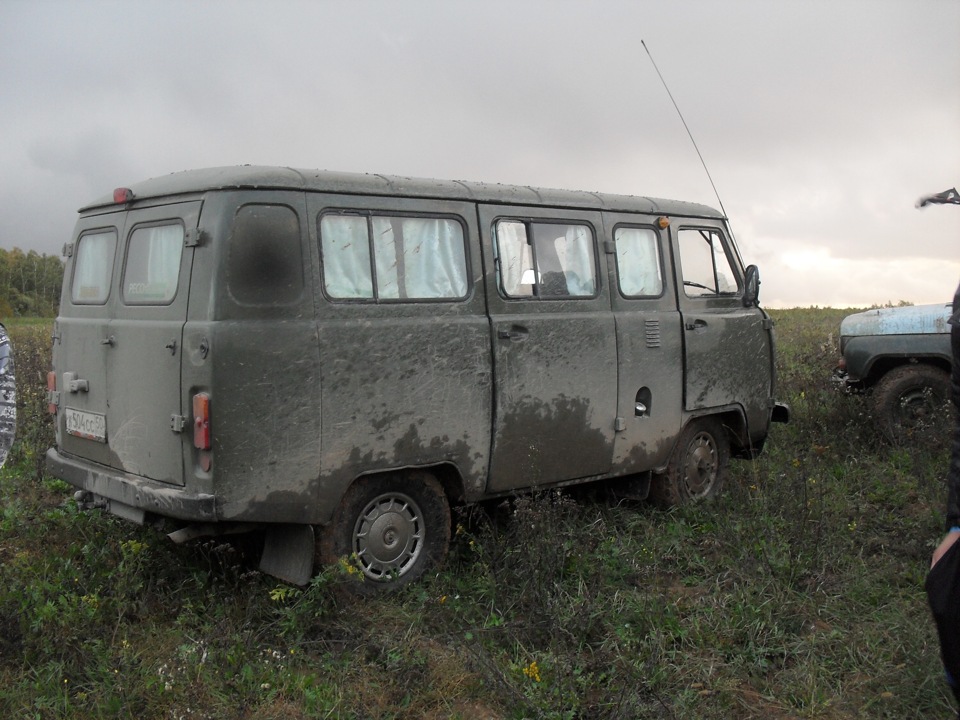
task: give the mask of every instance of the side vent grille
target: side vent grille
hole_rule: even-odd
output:
[[[647,320],[645,323],[645,332],[646,346],[650,348],[659,348],[661,344],[660,325],[659,320]]]

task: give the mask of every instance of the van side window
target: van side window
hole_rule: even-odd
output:
[[[597,291],[593,234],[588,226],[562,223],[541,223],[501,220],[495,226],[495,246],[500,287],[506,296],[516,298],[549,298],[594,297]]]
[[[661,295],[663,288],[658,238],[658,234],[651,228],[617,227],[614,233],[617,272],[621,293],[629,297],[655,297]]]
[[[137,227],[129,238],[122,288],[123,301],[127,304],[169,304],[177,293],[181,255],[184,244],[184,230],[180,222],[167,224]]]
[[[461,299],[467,296],[468,277],[462,224],[451,218],[324,214],[320,221],[320,232],[324,287],[330,298],[349,300],[426,300]]]
[[[681,229],[678,234],[684,290],[688,297],[706,297],[735,294],[739,290],[737,279],[725,251],[721,234],[715,229]]]
[[[83,235],[78,240],[75,255],[76,256],[71,294],[71,302],[78,305],[87,304],[101,305],[105,303],[109,295],[118,233],[113,229],[97,231]]]
[[[279,205],[252,204],[241,207],[235,216],[230,238],[226,274],[229,293],[237,303],[245,305],[288,305],[296,302],[301,298],[304,286],[300,223],[296,212],[290,207]]]

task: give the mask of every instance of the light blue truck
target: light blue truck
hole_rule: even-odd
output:
[[[869,391],[875,417],[884,435],[895,442],[930,420],[940,411],[949,396],[949,380],[951,352],[948,320],[951,314],[951,303],[875,309],[847,316],[840,325],[840,347],[842,355],[836,376],[851,389]]]

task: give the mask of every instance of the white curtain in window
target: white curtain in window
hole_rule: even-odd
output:
[[[567,227],[563,238],[559,238],[557,244],[557,250],[566,281],[568,292],[571,296],[592,296],[596,290],[592,236],[587,227],[580,225],[572,225]]]
[[[462,230],[460,224],[450,219],[416,218],[404,218],[402,222],[403,234],[404,267],[406,296],[410,298],[456,298],[465,297],[467,290],[466,266]]]
[[[72,301],[76,304],[102,304],[108,298],[117,236],[111,232],[84,235],[79,241],[76,254],[76,265],[72,288]]]
[[[182,227],[177,224],[147,228],[147,241],[148,249],[145,281],[151,288],[150,297],[166,302],[172,299],[176,294],[184,236]]]
[[[527,240],[525,224],[517,222],[499,222],[496,226],[496,235],[501,287],[508,296],[532,296],[532,286],[535,280],[532,270],[532,258]]]
[[[617,268],[621,291],[628,296],[659,296],[662,291],[662,281],[657,246],[657,234],[649,228],[621,228],[616,231],[615,239],[617,255]]]
[[[327,292],[331,297],[344,299],[373,297],[366,218],[354,216],[343,216],[327,215],[321,219],[321,234],[324,286]]]

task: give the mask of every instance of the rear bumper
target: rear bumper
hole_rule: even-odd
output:
[[[191,521],[218,521],[215,496],[188,492],[182,488],[169,486],[142,477],[124,473],[59,453],[56,448],[50,448],[46,454],[47,472],[82,490],[87,491],[100,498],[163,517]]]

